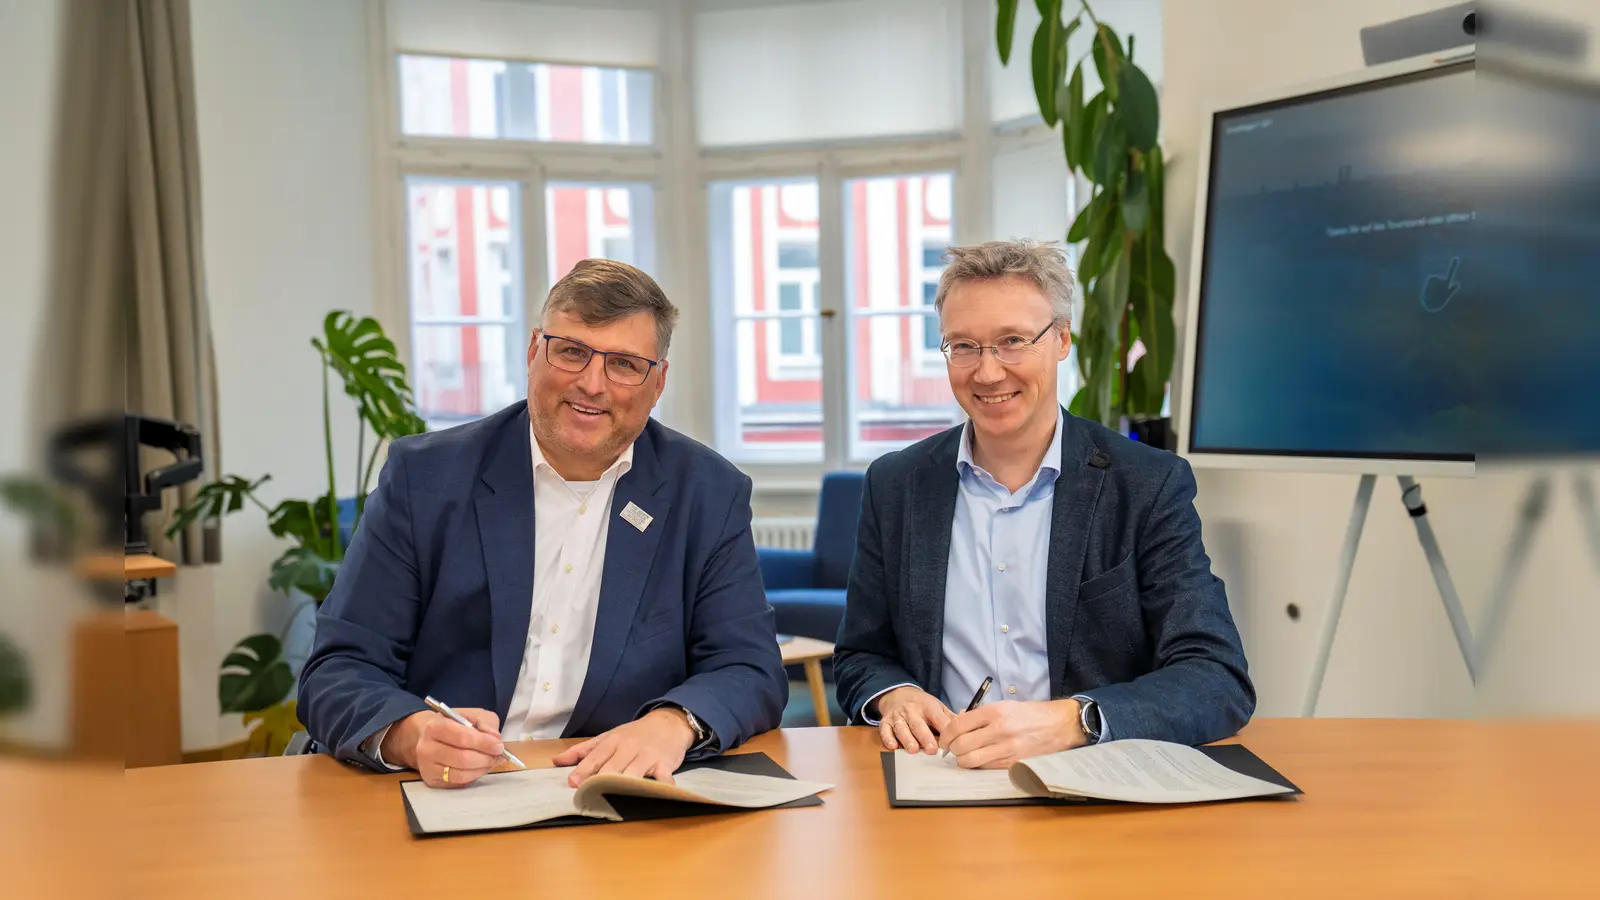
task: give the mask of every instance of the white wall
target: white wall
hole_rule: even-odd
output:
[[[0,382],[14,387],[0,393],[0,419],[10,426],[0,430],[0,473],[18,472],[36,461],[38,439],[30,389],[37,362],[34,349],[42,335],[50,266],[49,201],[57,94],[54,74],[58,64],[59,3],[28,0],[0,0],[0,196],[5,198],[5,214],[0,216],[0,272],[5,272],[0,304],[7,326],[0,330]],[[0,600],[0,631],[27,654],[35,695],[31,708],[0,724],[0,736],[31,743],[55,744],[65,740],[68,681],[67,655],[73,611],[63,601],[74,593],[70,578],[61,572],[46,571],[30,562],[26,554],[27,532],[18,519],[0,511],[0,581],[5,588]]]
[[[216,342],[223,470],[233,474],[274,476],[264,490],[270,502],[287,497],[315,497],[327,489],[322,446],[320,363],[309,342],[327,311],[341,307],[365,316],[374,308],[373,146],[371,142],[365,3],[316,0],[202,0],[192,5],[207,282]],[[285,545],[271,536],[260,512],[246,509],[225,521],[224,562],[210,571],[186,573],[177,595],[163,600],[163,610],[179,620],[183,659],[185,748],[194,749],[223,743],[241,734],[237,716],[217,718],[216,667],[233,642],[250,633],[282,628],[287,602],[265,587],[269,566]],[[338,387],[334,387],[335,451],[341,491],[353,488],[355,418]]]
[[[1493,714],[1600,713],[1600,662],[1589,649],[1590,636],[1600,631],[1600,561],[1591,561],[1570,492],[1563,483],[1513,604],[1500,649],[1474,694],[1412,527],[1392,479],[1379,484],[1346,603],[1343,623],[1327,673],[1319,714],[1353,716],[1463,716],[1478,711]],[[1261,715],[1297,715],[1322,614],[1330,598],[1337,554],[1357,481],[1352,477],[1201,471],[1199,505],[1216,568],[1227,582],[1259,692]],[[1439,0],[1347,0],[1338,4],[1296,0],[1214,0],[1164,4],[1163,133],[1169,155],[1168,242],[1179,271],[1178,298],[1187,298],[1197,173],[1195,163],[1204,117],[1210,109],[1273,84],[1293,85],[1362,68],[1358,28],[1441,6]],[[1435,480],[1424,485],[1430,516],[1470,618],[1481,623],[1530,472],[1509,470],[1466,480]],[[1590,3],[1557,1],[1522,5],[1587,17],[1591,28],[1600,26],[1600,9]],[[1291,601],[1303,611],[1298,623],[1284,615]]]

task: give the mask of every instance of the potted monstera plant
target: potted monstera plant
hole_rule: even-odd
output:
[[[1111,27],[1097,18],[1088,0],[1034,0],[1042,19],[1032,38],[1028,59],[1040,114],[1047,127],[1059,127],[1068,171],[1081,173],[1093,187],[1092,199],[1082,208],[1065,238],[1069,245],[1083,244],[1077,264],[1086,302],[1075,341],[1083,386],[1070,404],[1072,413],[1118,428],[1124,418],[1160,416],[1165,402],[1176,342],[1174,316],[1175,269],[1164,245],[1164,155],[1158,141],[1159,101],[1155,86],[1134,60],[1134,35],[1122,41]],[[1003,65],[1011,61],[1019,0],[997,0],[996,46]],[[1089,30],[1088,49],[1075,60],[1069,58],[1068,41],[1085,24]],[[1086,98],[1086,65],[1098,78],[1100,89]]]
[[[331,590],[349,540],[361,518],[380,452],[391,440],[425,430],[394,345],[376,320],[338,309],[325,316],[321,333],[309,341],[321,360],[323,444],[327,492],[313,499],[287,498],[270,505],[261,494],[271,475],[249,478],[230,474],[202,487],[191,502],[177,510],[166,534],[174,537],[194,522],[212,520],[244,509],[247,503],[265,514],[272,534],[288,543],[269,571],[269,586],[299,599],[282,634],[257,633],[239,640],[222,661],[217,691],[222,713],[242,713],[244,725],[253,726],[246,743],[246,755],[279,755],[300,726],[291,695],[297,674],[285,654],[286,633],[303,609],[323,602]],[[330,422],[335,382],[357,407],[360,423],[355,441],[355,494],[340,501],[336,484],[336,457]]]

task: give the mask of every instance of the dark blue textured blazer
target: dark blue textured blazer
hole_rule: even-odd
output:
[[[359,746],[368,736],[425,706],[420,698],[428,694],[454,706],[493,709],[504,722],[523,658],[531,611],[535,523],[530,434],[525,401],[474,423],[394,442],[332,591],[318,613],[315,646],[300,676],[298,712],[311,737],[342,759],[377,768]],[[663,700],[689,708],[718,735],[723,750],[778,725],[788,691],[750,529],[750,479],[711,450],[651,420],[634,445],[633,466],[615,484],[590,666],[564,736],[591,736],[632,720],[647,706]],[[654,519],[642,533],[619,515],[631,501]]]
[[[1212,574],[1193,500],[1197,489],[1189,465],[1176,455],[1132,441],[1100,425],[1064,413],[1061,472],[1055,486],[1045,598],[1051,697],[1085,694],[1097,702],[1116,739],[1150,738],[1196,745],[1230,736],[1245,724],[1254,710],[1255,694],[1222,582]],[[902,682],[913,682],[936,696],[940,695],[946,576],[959,481],[956,462],[962,433],[959,426],[876,460],[868,470],[857,544],[833,666],[841,705],[858,722],[864,705],[880,691]]]

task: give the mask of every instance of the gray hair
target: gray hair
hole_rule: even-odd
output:
[[[550,290],[543,307],[542,316],[554,312],[569,312],[577,315],[588,326],[602,326],[641,312],[650,312],[655,320],[658,358],[665,358],[679,313],[653,278],[638,268],[615,260],[592,258],[581,261]]]
[[[934,308],[941,314],[948,295],[954,287],[964,282],[1014,276],[1026,279],[1041,291],[1051,304],[1053,325],[1063,325],[1070,329],[1074,300],[1074,278],[1067,264],[1065,250],[1055,243],[1024,239],[992,241],[970,246],[948,248],[943,256],[947,264],[939,280]]]

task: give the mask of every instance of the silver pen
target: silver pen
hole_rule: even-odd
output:
[[[433,710],[457,723],[475,731],[478,730],[474,724],[442,702],[428,695],[423,701]],[[526,768],[525,764],[503,745],[502,750],[503,757],[520,768]]]

